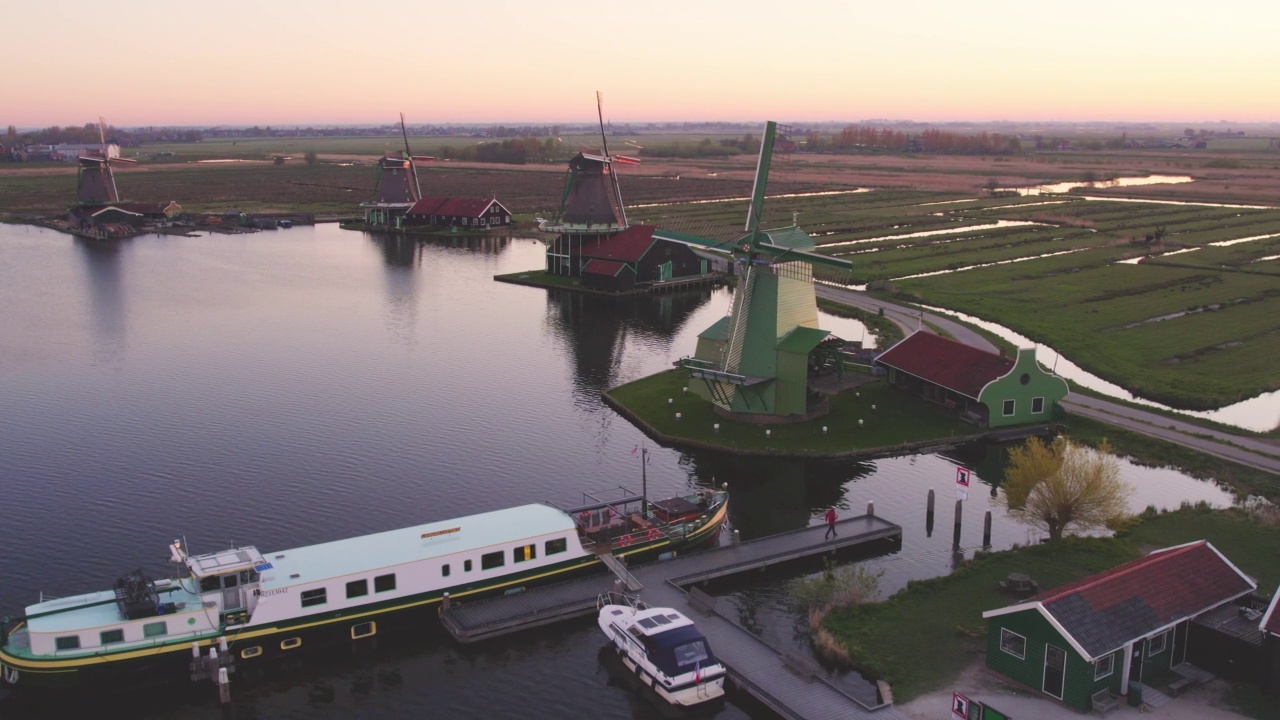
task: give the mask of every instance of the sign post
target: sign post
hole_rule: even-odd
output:
[[[951,711],[951,716],[952,720],[969,720],[969,706],[970,702],[968,698],[957,692],[953,692]]]
[[[967,500],[967,492],[969,487],[972,472],[968,468],[956,467],[956,496],[957,500]]]

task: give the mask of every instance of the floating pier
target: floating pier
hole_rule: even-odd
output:
[[[603,573],[500,597],[461,604],[444,602],[440,613],[443,626],[461,643],[475,642],[573,618],[595,615],[597,596],[610,592],[630,592],[651,606],[688,607],[695,609],[698,627],[709,640],[735,684],[785,718],[807,719],[836,718],[900,720],[904,717],[874,693],[854,693],[829,681],[818,663],[787,650],[773,647],[740,625],[732,612],[723,611],[712,597],[694,587],[699,583],[852,548],[900,547],[902,528],[870,513],[836,522],[837,536],[827,541],[825,525],[792,531],[629,568],[617,576]]]

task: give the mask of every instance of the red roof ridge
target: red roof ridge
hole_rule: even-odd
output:
[[[1089,581],[1081,584],[1070,584],[1048,591],[1036,598],[1042,604],[1090,589],[1145,568],[1157,562],[1176,557],[1206,545],[1207,540],[1200,540],[1178,546],[1156,550],[1145,556],[1093,576]]]

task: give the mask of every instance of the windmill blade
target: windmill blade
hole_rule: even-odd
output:
[[[136,164],[139,162],[135,159],[126,158],[120,157],[113,157],[108,159],[109,162],[122,163],[132,164]]]
[[[819,265],[848,271],[853,267],[850,261],[812,251],[787,248],[762,243],[755,246],[752,251],[771,257],[774,263],[801,261],[815,265]]]
[[[607,142],[602,111],[602,91],[596,91],[599,123],[600,127],[602,142],[602,146],[603,154],[607,160],[609,157],[609,152],[607,146]]]
[[[434,161],[436,158],[433,156],[410,156],[409,160],[417,162],[420,161],[425,162]]]
[[[751,203],[748,210],[748,216],[743,229],[754,237],[757,233],[763,208],[765,193],[776,134],[777,122],[768,120],[762,141],[753,186]]]
[[[416,170],[416,166],[413,160],[415,159],[410,149],[407,134],[407,130],[404,113],[400,112],[400,117],[405,148],[405,155],[413,177],[415,200],[419,200],[422,196],[419,179]]]
[[[107,157],[105,138],[105,128],[104,130],[105,123],[104,118],[100,115],[99,122],[100,146],[103,157]]]
[[[625,227],[629,225],[627,219],[624,205],[617,176],[612,167],[613,159],[610,155],[607,146],[607,139],[603,119],[602,103],[603,99],[602,92],[597,91],[597,107],[601,133],[603,156],[603,161],[610,177],[621,225]]]
[[[629,156],[617,155],[610,158],[611,161],[615,163],[633,165],[637,165],[641,163],[641,159]]]

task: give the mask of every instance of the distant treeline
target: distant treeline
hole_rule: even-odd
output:
[[[558,137],[549,137],[542,139],[535,137],[523,137],[503,140],[499,142],[481,142],[474,145],[457,147],[442,145],[436,150],[436,157],[443,159],[510,164],[518,164],[550,162],[563,158],[563,143]]]
[[[919,152],[939,154],[1015,154],[1023,152],[1022,142],[1017,136],[983,132],[972,134],[965,134],[927,128],[918,134],[909,134],[903,131],[867,126],[849,126],[839,132],[826,136],[811,132],[806,138],[805,149],[811,152],[833,151],[838,152],[874,151],[881,152]]]
[[[662,145],[651,145],[644,148],[643,155],[647,157],[664,158],[695,158],[724,157],[746,153],[756,154],[759,150],[760,140],[751,134],[746,134],[740,139],[722,139],[717,141],[707,138],[697,142],[681,142]]]
[[[8,125],[3,142],[8,145],[21,145],[38,144],[53,145],[65,143],[70,144],[98,144],[104,134],[107,143],[116,144],[122,147],[133,147],[148,142],[197,142],[203,138],[202,130],[196,129],[157,128],[153,127],[126,130],[107,125],[101,134],[97,123],[88,123],[83,126],[53,126],[39,130],[19,133],[14,125]]]

